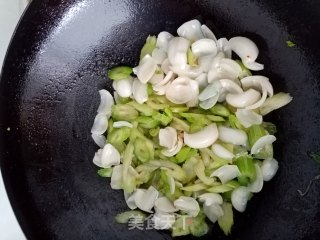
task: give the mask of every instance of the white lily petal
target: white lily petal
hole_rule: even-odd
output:
[[[217,40],[217,45],[218,51],[223,52],[226,58],[227,58],[231,59],[232,53],[229,43],[229,41],[225,38],[221,38]]]
[[[226,91],[224,92],[231,93],[242,93],[243,91],[242,89],[236,82],[229,79],[223,79],[219,80],[222,86],[222,88]]]
[[[94,164],[98,166],[100,165],[101,161],[102,149],[98,149],[94,156],[93,161]]]
[[[138,70],[139,70],[142,65],[147,62],[152,61],[153,61],[152,56],[150,54],[146,54],[140,61],[139,63]]]
[[[219,178],[222,184],[224,184],[233,179],[239,176],[240,174],[240,172],[237,166],[235,165],[226,165],[222,166],[213,172],[210,176],[210,177],[214,177],[214,176]]]
[[[113,127],[116,128],[127,127],[132,128],[133,126],[132,124],[126,121],[117,121],[113,123]]]
[[[104,134],[108,127],[108,117],[104,114],[97,114],[94,120],[93,127],[92,125],[91,132],[93,134],[100,135]]]
[[[291,102],[293,98],[291,97],[289,93],[285,93],[282,92],[275,94],[273,97],[269,98],[264,102],[260,108],[260,113],[263,115],[265,115],[269,113],[274,110],[278,109],[286,105]]]
[[[189,215],[193,217],[195,217],[199,214],[200,210],[199,203],[193,198],[192,197],[180,196],[179,199],[175,200],[174,203],[175,208],[176,208],[185,212]]]
[[[264,87],[262,91],[262,95],[260,99],[260,100],[253,104],[245,107],[247,108],[245,109],[256,109],[262,106],[265,101],[266,101],[267,97],[267,91]]]
[[[157,47],[165,51],[166,52],[168,48],[168,45],[170,41],[173,37],[173,35],[168,32],[164,31],[158,34],[156,45]]]
[[[182,137],[179,137],[178,135],[178,140],[175,146],[170,149],[165,149],[160,152],[165,156],[170,157],[171,157],[177,154],[181,149],[183,145],[183,141]]]
[[[170,88],[167,88],[166,93],[166,98],[170,101],[177,104],[181,104],[186,103],[192,99],[193,99],[194,95],[195,94],[189,94],[193,91],[193,87],[190,83],[190,81],[195,81],[185,77],[179,77],[172,81],[171,85],[170,83]]]
[[[175,220],[175,216],[174,214],[159,212],[157,212],[153,215],[152,220],[154,224],[154,228],[158,230],[163,230],[172,228],[173,223],[174,225]]]
[[[167,89],[170,85],[170,83],[168,83],[164,85],[159,85],[157,84],[153,86],[153,91],[154,91],[156,95],[165,95]]]
[[[179,66],[186,65],[187,63],[187,54],[186,54],[189,47],[190,43],[187,39],[180,37],[175,37],[169,42],[168,51],[168,57],[169,61],[172,66]]]
[[[273,159],[267,159],[263,161],[261,168],[262,173],[264,182],[265,181],[270,181],[275,175],[278,170],[279,166],[277,160]]]
[[[135,203],[138,208],[146,212],[152,213],[154,211],[150,210],[154,207],[155,202],[159,195],[159,192],[152,186],[151,186],[145,191],[142,189],[137,189],[135,193]]]
[[[257,59],[259,52],[257,45],[251,40],[249,38],[238,36],[239,37],[234,37],[229,40],[229,45],[232,50],[233,51],[241,58],[243,63],[245,62],[248,63],[253,63]]]
[[[104,135],[96,134],[92,134],[91,136],[95,143],[101,148],[103,148],[106,142],[106,137]]]
[[[111,94],[107,90],[103,89],[101,90],[99,90],[100,98],[100,104],[97,111],[99,113],[107,115],[109,118],[111,114],[111,108],[114,104],[114,100]]]
[[[176,189],[176,184],[173,176],[171,175],[169,175],[168,178],[169,186],[171,195],[172,194],[174,194]],[[181,147],[179,150],[180,152]]]
[[[216,204],[213,204],[209,206],[205,205],[203,205],[203,209],[205,214],[210,220],[211,222],[215,223],[218,219],[220,217],[224,215],[224,214],[223,210],[221,206]]]
[[[205,73],[203,73],[199,75],[195,80],[198,84],[198,88],[200,89],[205,88],[208,84],[207,78],[207,74]]]
[[[226,99],[227,103],[234,107],[239,108],[244,108],[256,103],[260,98],[261,96],[259,92],[253,89],[249,89],[242,93],[236,94],[234,94],[230,93],[226,95]]]
[[[161,65],[161,69],[165,74],[169,74],[168,73],[170,70],[170,63],[168,58],[164,60]]]
[[[259,71],[264,69],[264,65],[256,62],[251,63],[244,61],[243,63],[245,67],[246,67],[251,70],[255,71]]]
[[[121,164],[114,167],[112,172],[110,185],[112,189],[122,189],[122,187],[123,165]]]
[[[201,108],[206,110],[212,108],[217,102],[219,98],[219,94],[216,94],[216,95],[212,97],[201,102],[200,103],[199,105]]]
[[[201,29],[203,34],[205,38],[208,38],[214,40],[216,43],[217,39],[213,32],[204,24],[202,26],[201,24]]]
[[[124,197],[128,207],[132,210],[136,209],[137,207],[135,203],[135,199],[136,191],[131,194],[130,194],[125,191],[124,192]]]
[[[139,79],[141,83],[145,84],[151,79],[155,72],[157,68],[157,65],[155,61],[151,58],[152,59],[149,59],[145,62],[142,64],[140,63],[139,69],[137,74],[137,78]]]
[[[159,142],[160,146],[167,147],[165,148],[170,149],[174,148],[178,141],[177,132],[175,128],[169,127],[167,127],[163,129],[160,129],[159,134]]]
[[[132,79],[130,76],[130,78],[118,80],[114,82],[116,82],[116,86],[115,90],[116,90],[120,97],[125,97],[123,98],[130,97],[132,94]]]
[[[196,66],[191,66],[187,64],[186,65],[182,65],[170,66],[170,70],[181,77],[181,76],[186,77],[193,79],[198,77],[199,76],[203,73],[203,71],[200,65]]]
[[[201,101],[203,101],[215,96],[215,95],[219,94],[222,88],[220,81],[215,81],[211,83],[200,93],[200,94],[198,98]]]
[[[219,139],[224,142],[229,143],[231,143],[235,145],[239,145],[246,146],[247,144],[247,139],[248,139],[247,135],[244,131],[239,129],[235,129],[223,126],[219,126],[218,131],[219,129]]]
[[[175,208],[173,204],[168,198],[164,196],[165,197],[159,197],[155,202],[155,208],[156,212],[160,212],[158,211],[165,213],[172,213],[177,211],[179,210]]]
[[[204,73],[210,72],[209,71],[212,65],[213,60],[214,60],[216,55],[212,54],[208,55],[200,56],[198,59],[198,65],[201,66],[202,69]]]
[[[213,144],[211,148],[214,154],[218,156],[219,157],[226,159],[231,160],[233,159],[235,155],[220,144],[216,143],[214,144]]]
[[[204,36],[201,29],[201,23],[197,20],[192,20],[182,24],[177,30],[178,35],[181,37],[183,37],[193,42],[200,39],[204,38]]]
[[[276,137],[273,135],[266,135],[264,136],[263,136],[256,141],[253,145],[251,149],[251,154],[256,154],[267,145],[272,144],[275,140],[276,142]]]
[[[205,148],[211,146],[218,138],[218,131],[217,127],[215,123],[213,123],[205,127],[201,130],[195,133],[190,134],[185,132],[184,133],[184,143],[188,146],[192,148]]]
[[[223,203],[223,199],[220,194],[216,193],[204,193],[200,195],[199,194],[198,198],[200,202],[204,202],[205,205],[209,206],[213,204],[220,205]]]
[[[100,158],[95,161],[94,160],[94,164],[102,168],[108,168],[114,165],[119,165],[120,163],[120,155],[118,151],[114,146],[110,144],[106,144],[103,148],[100,155]]]
[[[240,74],[242,70],[241,69],[240,65],[235,61],[230,59],[224,58],[223,58],[218,61],[215,62],[210,70],[209,69],[208,76],[208,82],[210,83],[217,80],[224,79],[229,79],[233,80],[237,78]]]
[[[149,83],[152,83],[150,84],[155,85],[161,82],[161,80],[162,82],[164,78],[164,74],[162,71],[159,73],[156,72],[149,81]]]
[[[199,87],[198,83],[194,80],[190,80],[190,90],[189,94],[191,95],[191,99],[186,103],[187,107],[193,107],[197,106],[199,101],[198,100],[199,91]]]
[[[253,88],[261,92],[262,92],[263,89],[266,89],[269,97],[272,97],[274,92],[273,89],[273,88],[268,78],[264,76],[256,75],[254,76],[248,76],[241,79],[241,84],[244,90],[246,90],[250,88]]]
[[[139,66],[135,66],[137,67],[132,68],[134,74],[137,75],[139,71]],[[114,86],[113,88],[115,89]],[[115,81],[114,80],[114,82],[115,82]]]
[[[244,212],[246,208],[248,200],[250,195],[250,191],[246,188],[248,187],[240,186],[232,191],[231,196],[231,201],[233,206],[236,210],[240,212]]]
[[[235,114],[239,121],[245,128],[249,128],[251,126],[256,124],[258,125],[262,123],[262,116],[253,111],[249,109],[237,109],[236,113]]]
[[[142,83],[142,82],[137,79],[134,79],[133,81],[132,88],[133,97],[140,105],[148,100],[147,85]]]
[[[255,164],[256,174],[256,178],[253,183],[248,184],[248,187],[247,187],[250,192],[257,193],[261,191],[263,187],[263,177],[261,169],[258,164]]]
[[[192,42],[191,49],[193,54],[197,57],[208,55],[216,55],[217,53],[217,47],[215,41],[211,39],[205,38],[198,40],[193,43]]]
[[[163,49],[155,48],[152,53],[152,57],[156,64],[162,64],[163,61],[167,58],[167,54]]]

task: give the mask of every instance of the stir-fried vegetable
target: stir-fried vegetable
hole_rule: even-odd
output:
[[[252,74],[253,71],[263,70],[264,66],[257,62],[259,51],[255,43],[246,37],[239,37],[217,39],[208,27],[195,20],[191,20],[178,28],[177,38],[167,32],[162,32],[157,36],[149,36],[141,51],[139,65],[133,68],[126,66],[114,67],[108,71],[108,76],[113,82],[113,97],[107,90],[99,90],[101,101],[91,132],[93,139],[100,148],[96,153],[92,162],[99,167],[98,174],[102,177],[111,177],[111,189],[123,189],[126,202],[131,211],[121,213],[116,216],[116,221],[120,223],[134,222],[139,224],[148,219],[152,220],[156,229],[171,229],[173,237],[191,234],[195,236],[201,236],[207,233],[210,227],[206,222],[206,217],[213,223],[217,222],[226,235],[230,234],[233,223],[233,208],[240,212],[244,211],[251,196],[261,190],[264,182],[272,179],[278,170],[278,163],[273,157],[273,143],[276,139],[276,125],[263,120],[264,115],[289,103],[293,98],[287,93],[274,94],[272,85],[267,77]],[[230,59],[233,51],[240,59]],[[150,219],[146,213],[154,214]]]

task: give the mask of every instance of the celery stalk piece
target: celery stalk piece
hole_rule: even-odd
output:
[[[189,226],[190,232],[192,235],[196,237],[200,237],[208,233],[209,229],[209,228],[205,220],[206,216],[201,212],[195,217],[193,217],[187,222],[190,222]]]
[[[132,106],[139,112],[143,115],[146,116],[151,116],[157,112],[146,104],[140,104],[134,101],[132,101],[127,104]]]
[[[147,38],[145,43],[141,50],[140,55],[140,60],[145,56],[148,54],[151,56],[153,51],[156,47],[157,38],[154,36],[150,36],[149,34],[148,38]]]
[[[156,113],[152,116],[153,118],[154,119],[158,121],[164,126],[166,126],[171,122],[172,118],[172,117],[165,115],[167,114],[162,114],[158,112]]]
[[[196,123],[200,125],[207,125],[211,123],[209,119],[205,116],[207,115],[202,114],[192,113],[178,113],[181,117],[185,118],[189,123]]]
[[[230,181],[224,184],[214,186],[207,189],[206,190],[207,192],[218,193],[223,193],[231,191],[236,188],[240,186],[240,185],[237,181],[233,180]]]
[[[186,215],[180,215],[176,220],[172,227],[172,237],[176,237],[183,236],[190,234],[190,230],[188,225],[190,224],[189,221],[190,223],[189,217]]]
[[[197,154],[197,150],[196,149],[192,149],[189,147],[185,146],[181,148],[181,149],[175,157],[177,163],[182,163],[186,161],[188,159],[189,159]]]
[[[180,106],[182,107],[178,106],[176,107],[170,107],[170,110],[174,113],[181,113],[186,112],[190,109],[188,107]]]
[[[233,215],[232,204],[225,202],[222,205],[222,210],[223,208],[224,215],[218,218],[218,223],[220,227],[223,231],[225,235],[229,235],[231,233],[231,229],[234,223]]]
[[[270,122],[263,122],[262,125],[265,130],[271,135],[273,135],[277,132],[277,128],[276,125]]]
[[[133,107],[127,104],[117,104],[112,106],[112,118],[118,120],[129,121],[129,122],[133,121],[137,118],[139,114],[137,110]]]
[[[190,131],[190,126],[187,122],[176,117],[173,117],[172,122],[171,121],[170,126],[176,129],[177,130],[188,132]]]
[[[112,170],[114,169],[110,168],[102,168],[97,171],[97,172],[99,176],[104,177],[111,177],[112,173]]]
[[[160,129],[160,127],[155,127],[157,128],[153,128],[149,130],[149,132],[150,136],[154,137],[158,136]]]
[[[125,143],[124,143],[130,136],[131,132],[131,128],[125,127],[121,127],[123,128],[114,129],[110,132],[108,134],[107,138],[107,142],[111,144],[120,152],[122,152],[123,151],[125,147]]]
[[[197,158],[191,158],[187,160],[186,160],[184,164],[183,163],[182,168],[186,174],[187,178],[186,182],[188,182],[195,178],[196,176],[196,172],[195,174],[194,168],[198,161]]]
[[[211,115],[206,115],[207,119],[208,119],[213,122],[222,122],[226,121],[223,117],[219,116]]]
[[[153,142],[146,138],[142,139],[143,138],[137,138],[134,142],[134,153],[137,158],[143,163],[151,160],[154,159],[154,147]]]
[[[129,78],[133,71],[131,67],[125,66],[118,66],[110,69],[107,74],[108,78],[112,80],[119,80]]]
[[[216,181],[214,179],[209,177],[205,175],[205,167],[203,161],[200,159],[198,159],[198,161],[195,166],[194,170],[197,176],[203,183],[207,185],[211,185],[211,184]]]
[[[195,192],[207,189],[209,186],[203,183],[196,183],[198,184],[189,185],[182,188],[181,189],[181,190],[189,192]]]
[[[255,180],[256,176],[256,170],[254,164],[253,158],[249,155],[245,155],[238,157],[236,160],[236,165],[238,166],[241,176],[240,174],[239,181],[243,184],[244,184],[248,181],[245,180],[246,178],[250,180],[250,182],[253,182]]]
[[[140,116],[136,118],[136,120],[139,124],[142,127],[148,129],[152,129],[157,127],[161,124],[160,123],[157,119],[150,117],[144,116]]]
[[[224,117],[228,117],[230,114],[230,110],[229,112],[228,108],[221,104],[217,104],[210,109],[210,110],[213,114]]]
[[[253,125],[248,128],[248,133],[247,131],[248,139],[248,140],[250,148],[252,148],[252,147],[257,140],[263,136],[266,135],[266,132],[262,125],[262,124],[258,125]]]
[[[237,117],[235,115],[231,114],[230,114],[228,118],[228,120],[230,127],[237,129],[244,129],[244,128],[241,124]]]
[[[123,187],[124,191],[128,193],[132,193],[135,189],[136,185],[136,181],[135,176],[129,173],[129,168],[131,165],[134,154],[134,146],[132,142],[129,142],[125,149],[123,153],[123,180],[122,178],[123,183]]]
[[[128,223],[130,219],[133,219],[133,222],[139,224],[137,223],[142,223],[146,218],[146,214],[141,211],[137,210],[131,210],[133,211],[128,211],[121,213],[117,214],[115,218],[116,222],[124,224],[124,223]]]

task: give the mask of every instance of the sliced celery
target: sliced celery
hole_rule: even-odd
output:
[[[239,180],[241,183],[245,183],[247,178],[252,182],[255,180],[256,176],[256,172],[253,159],[250,155],[245,155],[238,157],[235,162],[239,169],[241,176],[240,174]]]
[[[143,138],[137,138],[134,143],[134,152],[136,157],[142,162],[146,162],[154,159],[154,146],[151,140],[150,140],[146,138],[142,139]]]
[[[228,108],[223,105],[218,103],[219,104],[217,104],[210,109],[211,112],[216,115],[224,117],[228,117],[230,114],[230,110],[229,112]]]
[[[222,122],[226,121],[223,117],[219,116],[211,115],[206,115],[207,119],[211,120],[209,121],[218,122]]]
[[[156,44],[157,38],[154,36],[150,36],[149,34],[148,38],[147,38],[145,43],[141,50],[140,56],[140,60],[146,55],[148,55],[146,54],[152,55],[153,50],[156,48]]]
[[[172,122],[171,121],[170,126],[178,130],[183,131],[189,132],[190,130],[190,126],[187,122],[176,117],[173,117]]]
[[[231,229],[234,223],[233,215],[232,204],[230,203],[224,202],[222,205],[222,210],[223,208],[224,215],[218,218],[218,223],[220,227],[223,231],[225,235],[229,235],[231,233]]]
[[[152,117],[142,116],[140,116],[136,118],[136,120],[139,124],[142,127],[148,129],[152,129],[158,127],[160,124],[160,122],[156,119]]]
[[[119,80],[129,78],[133,71],[131,67],[125,66],[118,66],[110,69],[107,74],[108,78],[112,80]]]
[[[258,139],[267,134],[262,124],[259,125],[253,125],[249,127],[247,132],[249,145],[250,147],[251,148]]]
[[[189,159],[197,154],[197,150],[196,149],[192,149],[189,147],[185,146],[181,148],[181,149],[175,157],[177,163],[182,163],[186,161],[188,159]]]
[[[114,169],[110,168],[101,168],[103,169],[99,169],[97,172],[99,176],[104,177],[111,177],[112,174],[112,170]]]
[[[117,120],[129,121],[130,122],[135,120],[139,115],[138,111],[133,107],[127,104],[117,104],[112,106],[112,117]]]
[[[140,104],[134,101],[132,101],[127,104],[132,106],[139,112],[143,115],[147,116],[151,116],[157,112],[146,104]]]
[[[244,128],[241,124],[237,117],[235,115],[231,114],[230,114],[228,118],[228,122],[230,126],[231,127],[237,129],[244,129]]]

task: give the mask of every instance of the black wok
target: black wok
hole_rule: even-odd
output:
[[[295,99],[289,106],[271,115],[270,119],[277,123],[278,129],[275,156],[280,162],[280,169],[277,176],[269,183],[265,184],[263,191],[252,199],[245,214],[237,214],[231,239],[320,239],[320,183],[315,181],[304,198],[298,194],[297,189],[304,190],[312,178],[320,173],[319,165],[310,159],[309,153],[320,151],[320,113],[319,109],[320,101],[320,41],[319,30],[320,2],[315,0],[299,1],[219,0],[205,1],[133,0],[122,1],[110,0],[34,0],[25,13],[12,40],[2,71],[0,87],[0,145],[1,169],[10,200],[20,224],[28,239],[170,239],[168,232],[128,230],[127,226],[114,223],[114,215],[126,209],[121,191],[112,191],[107,181],[97,176],[95,167],[91,161],[96,148],[90,136],[90,130],[99,100],[98,89],[104,88],[111,89],[111,85],[106,76],[106,69],[116,64],[124,63],[132,65],[137,62],[139,51],[147,35],[166,30],[173,33],[181,23],[197,17],[221,36],[243,35],[252,38],[260,48],[259,62],[263,62],[266,67],[262,73],[270,78],[276,90],[290,92]],[[205,239],[224,239],[222,232],[215,226]],[[296,46],[290,49],[286,46],[287,39],[295,42]]]

